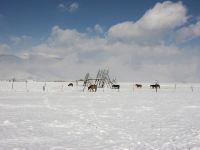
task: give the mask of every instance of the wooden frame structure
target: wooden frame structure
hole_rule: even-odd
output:
[[[116,77],[112,82],[109,76],[109,69],[99,69],[98,74],[97,72],[96,78],[91,78],[89,73],[86,73],[84,80],[83,85],[84,86],[83,91],[85,90],[85,87],[87,87],[92,84],[98,85],[96,86],[99,88],[104,88],[106,86],[110,88],[112,88],[112,86],[116,80]]]

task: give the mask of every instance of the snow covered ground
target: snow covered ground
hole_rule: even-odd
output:
[[[200,84],[176,84],[176,89],[174,84],[161,84],[161,87],[156,94],[155,90],[149,88],[149,84],[146,83],[142,89],[133,88],[133,83],[120,83],[121,87],[120,91],[109,89],[98,89],[96,93],[87,91],[83,92],[83,87],[80,86],[68,87],[67,83],[57,82],[47,82],[45,92],[42,91],[43,82],[28,82],[27,87],[25,82],[15,82],[12,90],[12,83],[1,81],[0,84],[0,149],[3,150],[200,150]]]

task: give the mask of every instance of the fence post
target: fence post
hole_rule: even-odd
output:
[[[176,82],[174,87],[175,89],[176,92]]]
[[[193,86],[191,86],[191,89],[193,93]]]

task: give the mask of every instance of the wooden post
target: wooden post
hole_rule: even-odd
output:
[[[43,91],[45,91],[45,86],[43,84]]]
[[[28,81],[26,79],[25,83],[26,81],[26,90],[28,93],[27,85]]]
[[[43,91],[47,90],[46,89],[46,81],[45,84],[43,86]]]
[[[193,93],[193,86],[191,86],[191,89]]]
[[[14,84],[13,86],[14,82],[13,80],[12,85],[12,89],[14,88]]]
[[[12,81],[12,89],[14,89],[14,78]]]

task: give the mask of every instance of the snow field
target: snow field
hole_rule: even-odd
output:
[[[46,82],[46,88],[44,92],[42,88],[45,82],[31,82],[27,84],[27,89],[25,82],[15,82],[12,90],[11,82],[2,81],[0,84],[0,149],[5,150],[88,150],[183,150],[200,150],[200,84],[176,84],[175,90],[175,84],[163,83],[157,93],[152,89],[149,88],[149,84],[147,82],[142,89],[133,88],[133,83],[120,83],[121,87],[120,91],[106,88],[97,90],[97,92],[88,92],[87,89],[83,93],[83,87],[80,86],[68,87],[68,83],[60,82]]]

